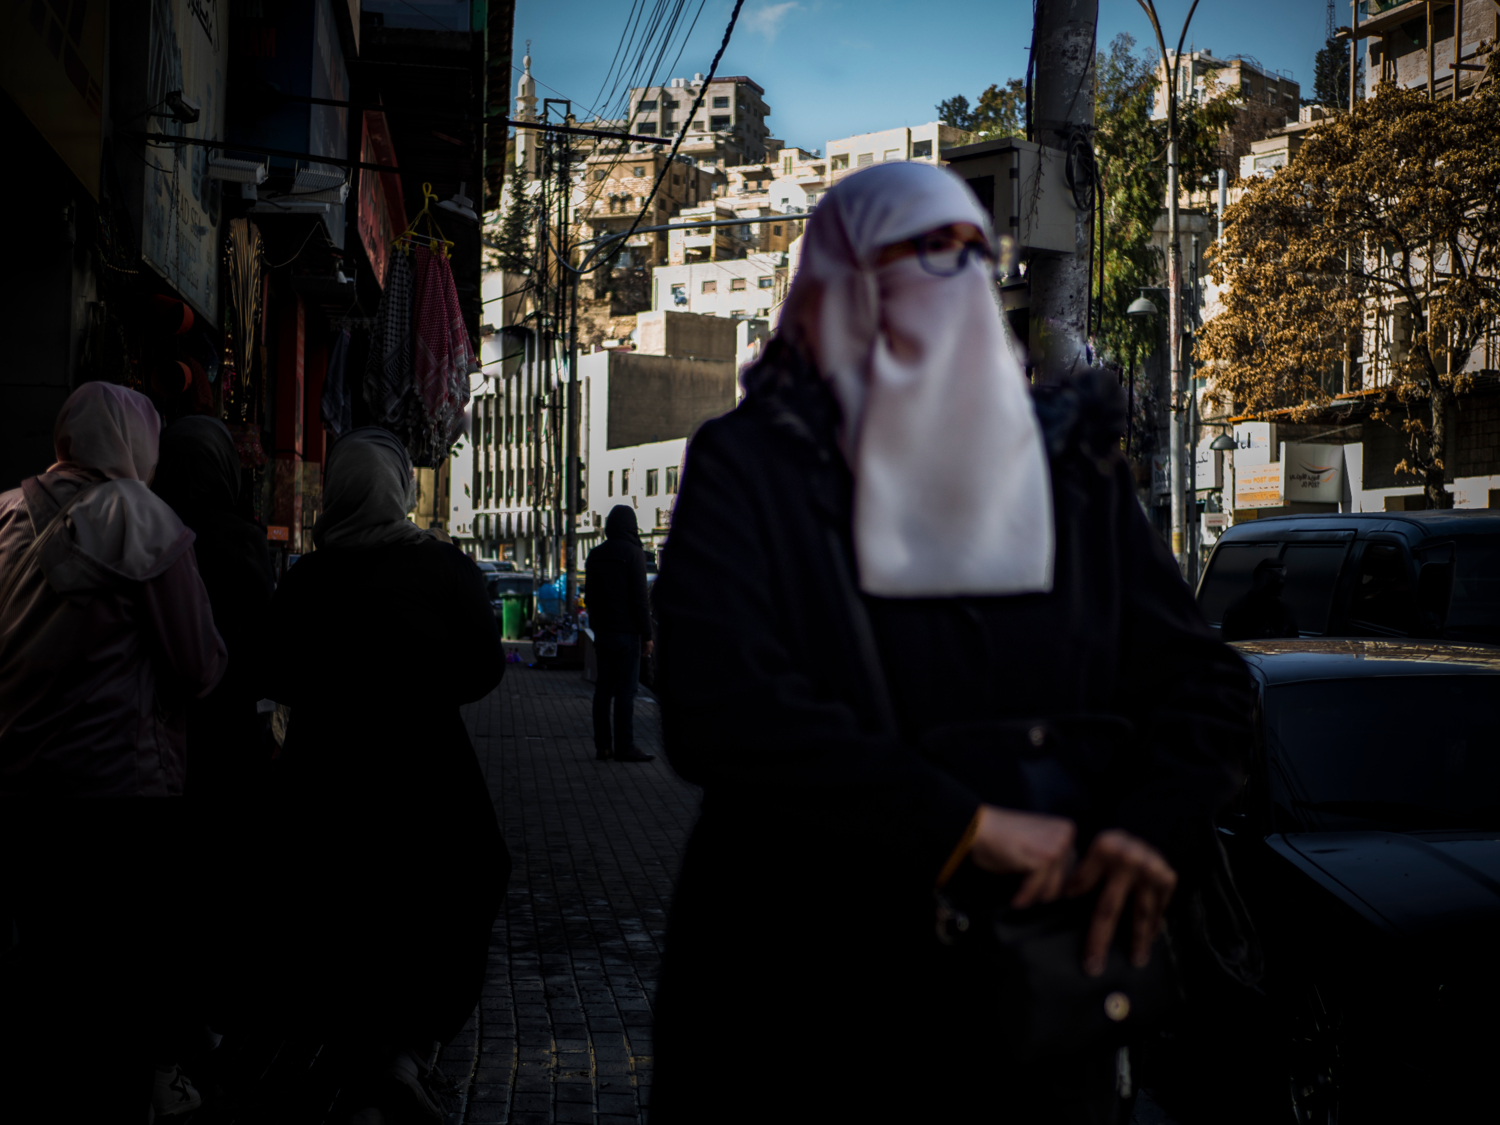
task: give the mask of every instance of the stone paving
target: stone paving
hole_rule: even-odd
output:
[[[577,671],[543,671],[512,663],[496,692],[463,711],[515,865],[505,906],[494,927],[488,976],[480,1008],[463,1032],[444,1052],[440,1066],[460,1092],[450,1123],[522,1125],[587,1122],[614,1125],[644,1121],[652,1081],[652,1009],[669,903],[685,842],[698,813],[698,790],[676,777],[662,754],[658,705],[643,688],[636,705],[636,745],[659,756],[653,763],[597,762],[591,740],[591,688]]]

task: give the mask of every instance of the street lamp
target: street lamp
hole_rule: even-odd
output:
[[[1127,315],[1141,317],[1155,316],[1159,315],[1159,308],[1150,300],[1142,295],[1130,304],[1127,309]]]
[[[1226,432],[1215,438],[1210,444],[1209,448],[1214,451],[1224,452],[1235,450],[1237,447],[1235,440],[1231,433]]]
[[[1181,258],[1178,183],[1178,153],[1179,131],[1177,118],[1179,77],[1182,49],[1198,0],[1193,0],[1182,28],[1175,55],[1169,55],[1153,0],[1137,0],[1150,20],[1157,40],[1166,89],[1167,145],[1166,149],[1168,230],[1168,354],[1171,389],[1170,403],[1171,549],[1181,568],[1186,563],[1184,475],[1183,465],[1184,443],[1183,413],[1185,396],[1179,350],[1182,321]]]

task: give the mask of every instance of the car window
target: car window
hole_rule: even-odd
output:
[[[529,596],[532,592],[532,584],[529,578],[498,575],[488,579],[487,588],[491,600],[510,594]]]
[[[1263,559],[1277,557],[1280,551],[1280,543],[1226,544],[1217,546],[1199,591],[1199,607],[1207,621],[1216,626],[1222,621],[1224,611],[1230,603],[1250,590],[1254,567]]]
[[[1282,601],[1292,612],[1300,632],[1320,635],[1326,632],[1335,588],[1348,550],[1347,544],[1289,544],[1282,557],[1285,578]]]
[[[1500,543],[1477,543],[1460,540],[1455,545],[1455,571],[1447,621],[1443,636],[1451,638],[1494,641],[1500,638]]]
[[[1500,750],[1495,733],[1500,727],[1500,675],[1438,676],[1434,675],[1282,684],[1267,688],[1265,714],[1268,779],[1279,830],[1500,828]]]
[[[1360,572],[1351,607],[1350,618],[1362,631],[1379,635],[1406,635],[1411,631],[1414,603],[1410,573],[1404,552],[1398,545],[1371,543],[1366,546],[1360,565]]]

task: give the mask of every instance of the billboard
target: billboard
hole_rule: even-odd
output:
[[[1284,491],[1287,502],[1339,503],[1342,497],[1344,467],[1343,446],[1300,443],[1285,443],[1283,450],[1283,469]]]
[[[217,322],[221,206],[219,183],[206,177],[210,149],[196,145],[150,144],[146,148],[141,254],[208,323]],[[189,124],[153,118],[151,128],[163,134],[215,140],[223,139],[227,53],[225,45],[229,0],[150,0],[146,90],[147,104],[164,113],[167,93],[179,91],[199,108],[198,121]]]
[[[11,3],[0,5],[0,85],[94,197],[99,198],[102,155],[102,104],[105,61],[105,4],[77,2],[73,4]]]

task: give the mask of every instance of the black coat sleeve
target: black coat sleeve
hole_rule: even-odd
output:
[[[644,640],[650,640],[653,634],[648,597],[645,554],[643,550],[638,549],[631,552],[631,560],[629,574],[629,590],[631,617],[634,630],[640,634]]]
[[[1114,824],[1154,844],[1178,870],[1191,874],[1199,865],[1213,815],[1235,794],[1248,741],[1252,697],[1248,673],[1239,655],[1212,635],[1168,550],[1141,510],[1122,466],[1117,513],[1123,569],[1123,611],[1119,686],[1122,708],[1136,723],[1142,760],[1135,783],[1115,808]]]
[[[861,713],[848,694],[827,686],[839,677],[822,674],[830,662],[855,662],[850,646],[840,641],[835,598],[807,592],[828,584],[817,559],[827,548],[819,525],[795,497],[780,505],[753,477],[749,452],[720,445],[720,422],[707,424],[691,446],[656,597],[660,632],[659,673],[666,751],[677,772],[705,788],[705,807],[753,809],[767,836],[797,848],[810,873],[853,850],[929,881],[937,874],[964,834],[979,804],[974,794]],[[811,629],[792,629],[785,617],[800,611],[829,615]],[[807,549],[772,555],[771,544],[798,538]],[[795,641],[796,633],[819,636],[816,652]]]

